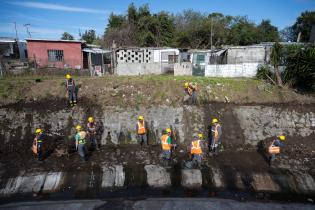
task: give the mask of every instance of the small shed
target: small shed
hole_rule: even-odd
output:
[[[88,44],[87,47],[82,49],[83,55],[83,68],[85,69],[89,69],[91,73],[91,76],[95,75],[99,76],[103,75],[107,73],[112,73],[111,70],[111,59],[112,51],[110,50],[106,50],[98,48],[94,46],[91,47],[90,48]]]

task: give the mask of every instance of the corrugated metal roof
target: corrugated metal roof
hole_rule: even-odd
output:
[[[28,38],[30,39],[26,39],[26,41],[36,41],[51,42],[66,42],[81,43],[85,43],[85,41],[83,40],[61,40],[45,39],[38,39]]]
[[[98,54],[112,53],[111,52],[110,50],[105,50],[98,48],[85,48],[81,51],[86,52]]]
[[[13,38],[9,37],[0,37],[0,42],[3,43],[13,43],[17,41]]]

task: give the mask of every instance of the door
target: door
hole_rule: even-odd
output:
[[[195,76],[205,76],[205,68],[206,62],[205,64],[206,53],[194,53],[193,56],[193,68],[192,75]]]

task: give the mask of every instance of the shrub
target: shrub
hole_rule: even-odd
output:
[[[285,82],[294,87],[297,87],[308,90],[315,90],[315,46],[306,46],[306,47],[299,50],[295,53],[292,54],[288,56],[287,61],[287,66],[284,72],[284,78]]]
[[[269,77],[274,80],[275,75],[274,74],[271,70],[270,66],[268,65],[267,65],[263,64],[265,65],[260,65],[258,68],[256,75],[256,78],[259,79],[265,80],[269,80],[269,78],[267,77]]]

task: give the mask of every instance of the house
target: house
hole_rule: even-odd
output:
[[[265,63],[269,63],[270,45],[253,45],[251,46],[226,46],[221,49],[209,50],[189,50],[184,52],[180,54],[180,62],[175,65],[174,71],[174,75],[189,75],[198,76],[221,77],[254,77],[256,74],[258,66]],[[189,60],[181,59],[184,55],[184,57],[189,57]]]
[[[82,48],[83,56],[83,68],[85,69],[89,69],[91,74],[92,75],[96,75],[101,76],[107,73],[112,73],[111,62],[112,64],[111,56],[112,58],[112,51],[108,50],[101,49],[100,46],[95,45],[83,44],[83,50]]]
[[[81,69],[83,65],[82,46],[83,41],[69,40],[59,40],[37,39],[26,39],[27,43],[27,48],[29,61],[32,61],[36,63],[37,67],[42,68],[47,67],[64,68]]]
[[[178,60],[179,50],[171,48],[120,48],[116,50],[117,75],[137,75],[158,74],[173,73],[175,64]]]
[[[21,41],[14,39],[16,38],[4,37],[0,37],[0,51],[3,55],[5,58],[12,59],[18,59],[25,60],[27,57],[26,41]]]

